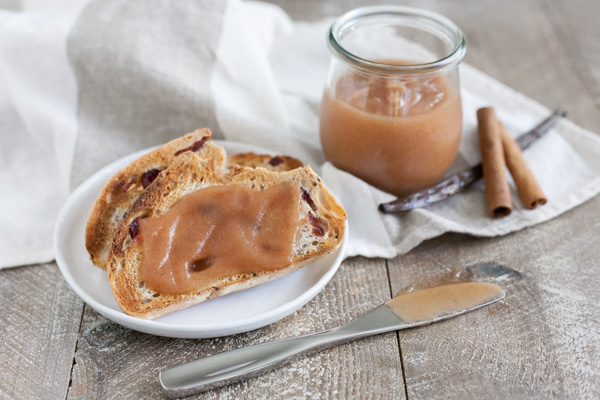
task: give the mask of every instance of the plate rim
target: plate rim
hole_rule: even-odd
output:
[[[69,270],[68,264],[61,248],[59,238],[64,228],[65,219],[79,198],[89,190],[97,181],[99,176],[112,172],[111,176],[119,170],[116,166],[122,163],[130,162],[160,146],[153,146],[121,157],[109,163],[88,177],[70,194],[59,213],[53,233],[53,245],[57,264],[61,273],[68,284],[83,301],[103,316],[114,322],[134,330],[156,335],[180,338],[207,338],[225,336],[249,331],[263,327],[279,320],[291,314],[301,308],[318,294],[331,280],[339,268],[343,260],[348,240],[348,221],[346,220],[345,227],[346,231],[342,242],[338,248],[327,255],[335,258],[328,270],[305,291],[298,296],[274,308],[260,314],[244,319],[218,324],[208,324],[200,327],[181,323],[165,323],[156,319],[150,320],[131,316],[120,310],[116,310],[95,300],[77,281],[74,276]],[[214,143],[223,146],[240,146],[250,151],[274,154],[274,152],[251,144],[233,141],[213,140]],[[219,331],[235,330],[235,332],[225,333]]]

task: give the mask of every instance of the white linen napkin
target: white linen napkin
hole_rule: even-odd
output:
[[[193,0],[146,2],[142,0],[81,0],[77,1],[46,1],[19,11],[0,10],[0,184],[10,195],[0,196],[0,268],[50,261],[53,257],[52,232],[59,211],[70,191],[99,168],[129,153],[159,144],[205,125],[213,130],[215,138],[246,142],[300,158],[317,169],[348,210],[350,228],[348,255],[390,257],[407,252],[424,240],[452,231],[481,236],[501,235],[548,220],[584,202],[600,191],[600,138],[565,120],[525,152],[525,157],[547,195],[549,204],[532,211],[525,210],[513,192],[515,209],[509,217],[496,221],[487,217],[482,183],[440,204],[399,215],[381,215],[375,206],[393,198],[325,162],[319,143],[318,110],[330,59],[324,37],[331,20],[314,23],[293,22],[278,7],[256,2]],[[491,104],[513,136],[525,132],[549,114],[549,110],[464,64],[461,68],[464,121],[463,137],[453,171],[479,162],[475,109]]]

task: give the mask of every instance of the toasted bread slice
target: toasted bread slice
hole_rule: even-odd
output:
[[[230,155],[228,158],[227,167],[230,169],[236,166],[256,168],[259,167],[274,171],[289,171],[298,168],[303,167],[304,164],[299,160],[292,157],[281,155],[273,156],[253,153],[252,151],[248,153],[241,153]]]
[[[115,297],[122,310],[129,315],[151,319],[200,303],[206,300],[249,288],[285,275],[310,263],[337,248],[344,238],[346,213],[333,197],[312,169],[308,166],[287,172],[279,172],[235,166],[225,175],[218,174],[215,160],[204,160],[193,153],[187,153],[178,159],[149,186],[135,202],[115,231],[108,262],[108,276]],[[282,182],[292,182],[301,191],[299,195],[300,228],[295,236],[292,255],[289,261],[274,271],[235,275],[211,282],[191,292],[183,294],[169,294],[153,292],[140,278],[140,264],[143,257],[142,240],[138,240],[136,219],[157,217],[169,211],[177,201],[187,194],[216,185],[242,185],[255,191],[263,190]]]
[[[85,237],[86,247],[94,264],[102,269],[106,269],[106,263],[114,232],[125,213],[144,190],[146,187],[150,186],[157,176],[177,159],[187,152],[195,152],[201,158],[214,159],[218,168],[223,168],[225,163],[225,153],[222,147],[216,145],[210,141],[211,135],[210,130],[205,128],[193,132],[169,142],[134,161],[117,173],[108,181],[94,205],[87,224]]]
[[[105,186],[93,208],[86,229],[86,247],[94,264],[102,269],[106,269],[106,263],[114,232],[124,214],[148,185],[150,185],[159,173],[170,166],[177,157],[187,150],[195,151],[202,158],[215,158],[220,169],[224,165],[225,154],[222,148],[209,141],[211,137],[211,131],[205,128],[176,139],[145,155],[130,164],[113,176]],[[302,162],[294,158],[286,156],[274,156],[251,153],[232,154],[227,161],[227,169],[234,166],[261,167],[276,171],[287,171],[303,166]]]

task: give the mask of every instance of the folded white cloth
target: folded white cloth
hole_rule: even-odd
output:
[[[61,1],[44,1],[19,11],[0,10],[0,184],[10,195],[0,196],[0,267],[46,262],[53,258],[52,233],[59,210],[71,190],[100,167],[129,153],[169,140],[204,125],[212,129],[216,138],[246,142],[299,158],[317,168],[347,209],[350,222],[348,255],[392,257],[408,251],[419,243],[448,231],[484,236],[501,235],[548,220],[596,195],[600,189],[600,139],[565,120],[524,154],[548,197],[548,204],[533,211],[524,210],[515,193],[513,215],[497,221],[487,218],[482,183],[459,195],[429,208],[398,215],[381,215],[375,206],[393,198],[325,162],[320,148],[318,130],[318,109],[330,58],[324,37],[331,20],[315,23],[293,22],[277,7],[263,3],[217,2],[206,0],[156,1],[151,5],[141,0],[97,0]],[[454,171],[480,162],[475,129],[475,109],[488,104],[496,108],[499,117],[514,136],[526,131],[550,113],[547,109],[464,64],[461,68],[464,120],[464,133]]]

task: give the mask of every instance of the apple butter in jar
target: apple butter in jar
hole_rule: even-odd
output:
[[[459,85],[458,66],[466,54],[466,42],[460,29],[449,20],[435,13],[413,8],[397,6],[377,6],[356,9],[340,17],[330,28],[329,46],[333,54],[326,88],[322,99],[320,130],[321,141],[326,158],[336,166],[391,194],[402,196],[436,183],[442,178],[457,154],[462,128],[462,111]]]

